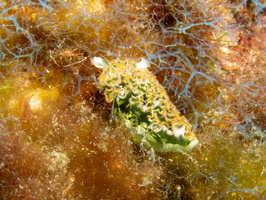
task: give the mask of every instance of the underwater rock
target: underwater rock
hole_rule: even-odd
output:
[[[194,148],[198,142],[198,141],[191,129],[191,125],[185,117],[180,115],[179,111],[176,108],[171,102],[166,92],[163,87],[147,68],[149,67],[149,62],[144,59],[139,63],[134,63],[126,61],[111,62],[110,64],[105,60],[98,57],[91,58],[91,63],[103,71],[99,78],[99,82],[98,87],[104,91],[106,101],[110,103],[113,102],[112,112],[125,120],[125,124],[131,129],[131,139],[138,144],[147,148],[152,148],[156,151],[161,152],[178,152],[181,150],[190,150]]]

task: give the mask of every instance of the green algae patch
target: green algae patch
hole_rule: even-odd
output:
[[[216,190],[219,190],[219,195],[216,196],[216,198],[223,198],[234,199],[236,196],[244,198],[261,197],[265,196],[266,187],[265,183],[266,179],[265,168],[265,158],[266,154],[265,149],[265,144],[255,142],[249,146],[246,145],[235,138],[231,138],[217,137],[213,142],[211,148],[207,143],[206,147],[202,147],[202,153],[201,166],[205,170],[200,174],[196,176],[206,179],[204,180],[212,182],[212,188],[215,184]],[[211,195],[210,191],[209,193],[210,197]]]
[[[28,75],[23,75],[21,76],[18,75],[9,77],[8,81],[4,81],[0,86],[0,91],[2,107],[1,106],[2,114],[10,114],[14,116],[12,117],[17,117],[21,118],[28,114],[33,114],[37,112],[43,112],[43,114],[47,113],[47,109],[49,109],[48,105],[54,103],[55,105],[59,98],[59,93],[58,86],[53,86],[49,88],[47,86],[46,88],[42,87],[38,80],[34,79],[34,77],[29,78]]]
[[[0,103],[3,104],[6,98],[7,99],[11,93],[13,93],[14,90],[10,80],[3,80],[5,81],[1,81],[0,84]]]
[[[265,160],[266,152],[264,143],[255,142],[248,145],[235,138],[227,138],[221,135],[211,134],[207,136],[199,135],[199,139],[204,142],[199,144],[190,154],[172,155],[165,156],[165,165],[168,170],[164,177],[170,183],[169,188],[174,193],[168,196],[173,198],[179,195],[186,198],[199,199],[234,199],[238,198],[249,199],[259,199],[265,197],[266,193],[266,187],[265,183],[266,179],[265,166]],[[176,187],[180,187],[180,190],[176,190]]]

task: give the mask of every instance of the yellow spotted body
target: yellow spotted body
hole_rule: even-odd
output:
[[[110,103],[113,102],[113,112],[121,118],[125,120],[126,124],[132,131],[132,139],[139,144],[149,148],[154,148],[154,150],[161,152],[177,152],[181,150],[190,150],[197,144],[197,140],[191,129],[191,125],[185,117],[180,115],[179,111],[176,108],[171,102],[165,90],[152,73],[148,69],[142,68],[138,68],[137,64],[127,61],[121,62],[121,61],[109,63],[103,60],[104,64],[99,67],[99,63],[94,60],[91,62],[103,70],[98,79],[99,81],[98,85],[99,89],[104,90],[106,101]]]

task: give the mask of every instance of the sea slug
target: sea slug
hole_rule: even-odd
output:
[[[148,148],[152,148],[156,151],[161,152],[178,152],[184,150],[190,150],[194,148],[198,142],[198,141],[191,129],[191,125],[185,117],[180,115],[179,111],[176,108],[171,102],[165,90],[152,73],[147,69],[151,63],[144,59],[140,63],[135,63],[127,61],[117,61],[109,62],[99,57],[95,57],[91,59],[91,63],[103,71],[98,78],[98,85],[99,89],[104,91],[105,98],[107,102],[112,103],[112,113],[116,115],[124,121],[129,130],[132,140],[141,146]]]

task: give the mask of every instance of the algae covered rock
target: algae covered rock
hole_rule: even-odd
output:
[[[149,62],[143,58],[140,63],[135,63],[127,61],[120,61],[108,63],[105,59],[95,57],[91,59],[92,64],[103,70],[99,78],[99,82],[98,87],[104,91],[106,101],[113,104],[112,110],[113,114],[117,115],[126,122],[125,123],[130,130],[132,140],[138,144],[147,148],[152,148],[156,151],[161,152],[178,152],[181,150],[190,150],[194,148],[198,141],[191,129],[191,125],[185,117],[180,115],[179,111],[176,108],[171,102],[166,92],[163,87],[152,73],[147,69],[149,66]]]

